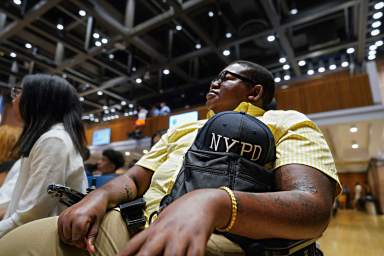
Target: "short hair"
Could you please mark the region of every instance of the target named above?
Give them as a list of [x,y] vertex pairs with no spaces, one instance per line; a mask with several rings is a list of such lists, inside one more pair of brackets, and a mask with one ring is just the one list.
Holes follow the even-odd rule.
[[241,65],[242,66],[246,66],[244,67],[248,68],[241,73],[245,75],[250,79],[263,86],[263,94],[262,96],[263,108],[265,108],[271,103],[275,93],[275,84],[272,73],[267,69],[260,65],[249,61],[239,60],[230,64],[230,65],[237,64]]
[[118,151],[111,149],[107,149],[103,151],[102,154],[104,156],[111,162],[115,165],[115,169],[113,170],[116,170],[124,166],[125,162],[125,160],[122,153]]

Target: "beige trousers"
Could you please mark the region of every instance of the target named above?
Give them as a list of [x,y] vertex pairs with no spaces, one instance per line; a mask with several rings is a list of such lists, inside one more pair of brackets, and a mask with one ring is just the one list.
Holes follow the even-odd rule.
[[[52,217],[34,221],[26,224],[12,231],[0,239],[0,255],[9,256],[83,256],[89,255],[87,251],[63,244],[58,238],[57,227],[57,217]],[[120,250],[124,248],[130,237],[125,224],[118,211],[112,210],[105,217],[100,226],[99,232],[95,242],[95,246],[97,251],[96,255],[107,256],[116,255]],[[223,236],[214,234],[210,238],[207,245],[206,255],[215,256],[228,255],[232,256],[244,255],[243,251],[235,244]]]

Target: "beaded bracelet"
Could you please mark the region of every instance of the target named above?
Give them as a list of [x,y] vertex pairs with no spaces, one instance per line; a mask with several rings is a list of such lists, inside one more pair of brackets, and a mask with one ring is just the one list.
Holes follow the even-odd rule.
[[227,192],[231,200],[231,218],[227,226],[221,229],[217,228],[218,231],[223,232],[229,232],[233,227],[237,219],[237,201],[233,191],[229,188],[225,186],[223,186],[218,189],[221,189]]

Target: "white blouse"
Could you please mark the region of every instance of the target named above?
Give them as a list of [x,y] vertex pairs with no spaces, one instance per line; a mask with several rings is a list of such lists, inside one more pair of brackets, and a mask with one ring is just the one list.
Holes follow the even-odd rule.
[[13,229],[23,224],[38,219],[58,215],[65,207],[56,199],[51,197],[47,192],[48,185],[54,183],[65,185],[77,190],[85,193],[88,184],[81,156],[76,150],[69,135],[65,130],[62,123],[55,125],[47,132],[40,137],[33,146],[28,157],[21,159],[21,164],[20,173],[10,202],[3,220],[0,223],[0,238]]

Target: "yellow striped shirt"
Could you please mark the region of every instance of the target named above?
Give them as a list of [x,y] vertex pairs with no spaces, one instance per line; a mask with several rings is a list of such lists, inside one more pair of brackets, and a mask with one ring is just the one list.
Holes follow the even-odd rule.
[[[266,124],[270,129],[274,137],[276,144],[276,160],[272,168],[275,169],[281,166],[289,164],[302,164],[316,168],[338,182],[337,194],[340,192],[340,186],[333,158],[329,148],[319,128],[303,114],[296,111],[265,111],[249,103],[242,102],[234,111],[240,112],[241,111],[258,118]],[[148,169],[154,171],[150,187],[144,196],[147,204],[146,211],[147,216],[158,209],[161,199],[170,192],[180,169],[181,169],[185,153],[190,147],[195,139],[199,128],[201,128],[208,119],[186,124],[169,130],[161,139],[153,148],[136,163],[138,165]],[[209,111],[207,117],[210,118],[214,113]]]

